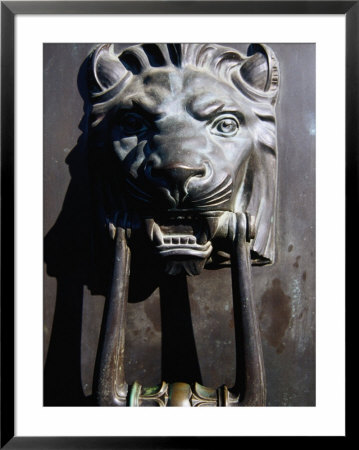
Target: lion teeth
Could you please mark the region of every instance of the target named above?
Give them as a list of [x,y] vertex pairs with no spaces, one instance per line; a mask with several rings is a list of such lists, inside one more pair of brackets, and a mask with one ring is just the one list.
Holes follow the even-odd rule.
[[163,239],[163,243],[166,245],[195,245],[197,242],[196,237],[192,236],[184,235],[186,236],[180,236],[176,235],[178,236],[164,236]]
[[196,244],[196,240],[197,241],[195,236],[189,236],[188,239],[188,243],[191,244]]
[[145,225],[147,233],[150,239],[157,245],[161,245],[164,243],[163,236],[162,232],[159,226],[154,220],[155,219],[148,218],[146,219],[145,220]]
[[206,218],[209,231],[209,235],[208,238],[211,239],[212,239],[216,232],[218,228],[219,224],[219,217],[208,217]]
[[154,223],[154,225],[152,229],[153,231],[153,242],[157,245],[162,245],[164,242],[164,238],[161,230],[158,224]]
[[155,223],[153,219],[145,219],[145,225],[147,233],[150,239],[153,240],[153,231],[154,225]]
[[144,221],[146,231],[149,238],[156,246],[160,246],[164,245],[169,246],[202,246],[206,244],[216,232],[218,228],[219,219],[215,217],[206,218],[208,225],[198,235],[186,234],[179,234],[167,235],[163,233],[160,227],[153,218],[146,218]]
[[109,232],[111,239],[113,239],[114,240],[116,236],[116,228],[112,222],[109,222],[108,227]]

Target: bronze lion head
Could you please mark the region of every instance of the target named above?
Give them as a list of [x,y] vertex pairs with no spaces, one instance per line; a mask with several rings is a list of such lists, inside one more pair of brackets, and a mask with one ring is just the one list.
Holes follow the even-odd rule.
[[227,263],[229,250],[225,244],[231,232],[231,213],[245,213],[248,221],[252,263],[265,264],[274,260],[274,239],[277,159],[275,114],[274,108],[278,93],[279,77],[278,63],[272,50],[264,45],[250,45],[246,56],[233,49],[214,44],[143,44],[130,47],[116,55],[113,45],[106,44],[98,47],[92,54],[89,78],[92,133],[92,169],[101,191],[101,216],[112,236],[119,224],[133,231],[142,230],[152,250],[165,262],[164,267],[169,274],[177,274],[183,271],[190,275],[198,274],[206,264],[217,266]]

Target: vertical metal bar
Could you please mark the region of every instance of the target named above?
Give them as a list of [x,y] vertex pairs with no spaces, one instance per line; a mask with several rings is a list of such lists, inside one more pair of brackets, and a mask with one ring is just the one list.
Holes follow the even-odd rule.
[[236,233],[232,258],[232,268],[233,298],[235,319],[236,339],[237,372],[235,386],[234,390],[239,391],[240,395],[239,406],[265,406],[266,402],[266,396],[265,375],[261,341],[258,321],[256,315],[255,307],[252,290],[250,250],[250,246],[246,239],[247,221],[244,214],[237,214],[237,218]]
[[128,293],[130,269],[130,251],[126,239],[126,234],[124,228],[117,228],[116,239],[114,269],[113,278],[110,295],[108,299],[106,325],[104,340],[101,356],[98,389],[97,393],[99,406],[126,406],[126,399],[128,387],[125,380],[124,367],[124,354],[125,340],[126,318],[126,309],[128,298]]

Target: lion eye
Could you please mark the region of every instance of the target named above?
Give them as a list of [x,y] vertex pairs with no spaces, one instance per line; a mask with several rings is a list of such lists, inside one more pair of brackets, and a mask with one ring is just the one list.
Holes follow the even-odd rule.
[[228,137],[233,136],[238,132],[239,128],[239,122],[237,118],[233,116],[228,116],[224,117],[218,118],[217,119],[213,124],[211,130],[212,133],[218,135]]
[[121,124],[123,128],[124,131],[128,134],[136,134],[141,132],[147,129],[147,124],[144,118],[138,114],[134,113],[128,113],[121,117]]

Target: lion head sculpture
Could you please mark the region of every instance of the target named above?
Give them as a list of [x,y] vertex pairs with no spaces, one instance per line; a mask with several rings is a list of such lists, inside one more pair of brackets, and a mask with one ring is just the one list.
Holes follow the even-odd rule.
[[198,274],[206,264],[218,265],[229,260],[225,240],[228,233],[230,213],[246,213],[250,230],[252,264],[265,264],[273,261],[275,252],[274,241],[277,158],[275,111],[279,82],[278,63],[272,50],[266,45],[250,45],[246,56],[233,49],[218,45],[206,44],[143,44],[130,47],[115,55],[114,45],[105,44],[98,47],[91,56],[89,83],[92,133],[91,168],[101,192],[102,221],[113,235],[119,225],[134,231],[141,229],[147,237],[149,245],[166,263],[165,270],[172,275],[184,271],[190,275]]

